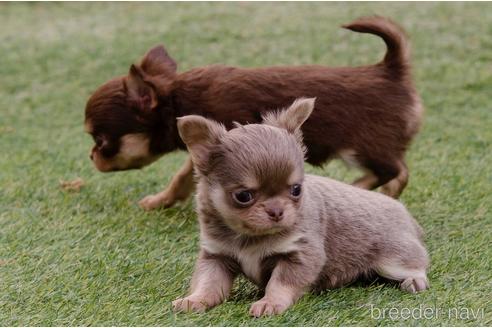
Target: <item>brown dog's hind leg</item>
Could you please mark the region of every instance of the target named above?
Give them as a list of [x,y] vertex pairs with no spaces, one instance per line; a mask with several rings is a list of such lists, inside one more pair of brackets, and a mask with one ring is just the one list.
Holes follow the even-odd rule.
[[368,170],[367,174],[353,182],[353,185],[360,188],[371,190],[383,186],[382,192],[390,197],[397,198],[405,187],[408,179],[408,171],[405,164],[402,160],[387,160],[384,162],[381,160],[374,160],[365,160],[362,165]]
[[363,176],[357,179],[357,180],[352,183],[352,185],[357,187],[360,188],[370,190],[374,189],[377,185],[379,180],[377,176],[373,173],[369,171]]
[[166,189],[157,194],[147,196],[139,202],[140,207],[146,210],[150,210],[162,207],[171,207],[178,201],[187,199],[194,189],[193,170],[193,165],[190,157],[188,157],[183,165],[180,169],[174,176]]
[[409,175],[408,173],[408,169],[406,165],[403,160],[399,162],[399,172],[397,176],[382,186],[381,191],[385,194],[389,196],[394,198],[398,198],[406,186],[408,182]]

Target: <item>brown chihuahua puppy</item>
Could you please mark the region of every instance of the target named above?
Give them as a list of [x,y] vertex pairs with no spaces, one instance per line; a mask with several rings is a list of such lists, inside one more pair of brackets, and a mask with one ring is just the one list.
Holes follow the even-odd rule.
[[323,177],[303,174],[304,150],[300,128],[310,115],[314,105],[314,98],[295,101],[287,111],[267,114],[263,123],[236,127],[228,132],[223,125],[196,115],[180,118],[178,122],[179,132],[191,155],[197,177],[197,208],[200,225],[200,252],[193,277],[189,296],[172,302],[176,311],[201,311],[219,304],[229,295],[235,276],[241,273],[266,291],[264,297],[251,306],[249,313],[255,317],[281,313],[296,302],[304,293],[314,289],[334,288],[348,284],[359,277],[376,273],[384,277],[401,282],[401,289],[413,293],[426,289],[428,285],[426,271],[429,262],[426,250],[421,240],[422,230],[402,204],[382,194],[361,189]]
[[[344,27],[355,31],[379,35],[385,42],[388,49],[383,61],[375,65],[352,68],[333,68],[311,65],[292,67],[275,67],[248,69],[216,65],[193,69],[183,73],[176,73],[177,65],[162,46],[155,47],[146,54],[139,65],[132,65],[128,75],[113,79],[102,86],[91,96],[86,106],[85,119],[86,130],[96,140],[90,156],[96,167],[102,172],[140,168],[151,163],[167,152],[186,148],[179,136],[176,127],[176,117],[193,114],[219,121],[231,129],[233,120],[243,124],[261,122],[261,116],[268,111],[286,107],[299,97],[318,97],[313,114],[303,126],[304,141],[307,147],[307,162],[318,166],[335,156],[366,170],[367,174],[353,183],[357,186],[368,190],[381,186],[384,193],[397,198],[407,184],[408,172],[404,160],[405,152],[421,121],[422,109],[420,100],[412,84],[409,59],[409,46],[402,30],[388,19],[377,17],[359,19]],[[188,160],[164,192],[144,198],[139,204],[146,209],[173,205],[175,201],[187,198],[193,189],[192,162]]]

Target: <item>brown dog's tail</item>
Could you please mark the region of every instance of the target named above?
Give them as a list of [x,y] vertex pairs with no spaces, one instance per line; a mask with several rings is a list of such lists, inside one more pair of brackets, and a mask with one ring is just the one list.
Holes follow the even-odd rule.
[[410,58],[410,51],[407,38],[403,29],[393,22],[390,19],[378,16],[374,16],[370,17],[362,17],[351,23],[341,27],[361,33],[368,33],[376,35],[382,38],[386,44],[387,48],[387,52],[384,58],[383,63],[388,67],[405,72],[409,66]]

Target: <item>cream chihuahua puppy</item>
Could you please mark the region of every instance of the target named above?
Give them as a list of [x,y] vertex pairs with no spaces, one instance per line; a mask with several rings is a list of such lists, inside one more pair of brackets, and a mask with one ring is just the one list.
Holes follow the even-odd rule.
[[422,230],[402,204],[387,196],[348,185],[328,178],[304,174],[304,148],[300,128],[313,111],[314,99],[301,99],[294,102],[287,110],[265,115],[263,124],[238,125],[228,132],[223,125],[199,116],[188,116],[178,119],[179,132],[191,155],[197,175],[197,207],[200,226],[200,251],[188,296],[173,302],[174,311],[202,311],[219,304],[228,297],[235,277],[241,273],[265,290],[265,296],[251,306],[250,314],[255,317],[282,313],[292,305],[305,293],[314,289],[334,288],[348,284],[359,277],[375,274],[401,282],[401,289],[413,293],[429,288],[426,273],[429,261],[422,239]]

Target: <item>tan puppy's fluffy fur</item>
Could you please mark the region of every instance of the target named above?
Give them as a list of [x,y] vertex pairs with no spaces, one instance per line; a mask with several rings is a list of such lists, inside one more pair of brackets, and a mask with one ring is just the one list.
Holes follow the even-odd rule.
[[173,302],[175,311],[201,311],[219,304],[228,297],[235,277],[241,273],[266,291],[264,297],[251,306],[250,315],[257,316],[280,314],[295,303],[304,293],[314,289],[335,288],[349,283],[360,277],[375,274],[400,282],[403,290],[414,293],[428,288],[426,273],[429,262],[421,237],[421,228],[400,202],[379,193],[368,191],[326,178],[303,174],[304,149],[300,127],[313,111],[314,98],[295,101],[286,111],[267,114],[263,124],[240,125],[229,131],[219,124],[199,116],[188,116],[178,120],[179,133],[188,148],[195,166],[197,178],[197,207],[200,225],[201,248],[192,281],[191,291],[188,296]]

